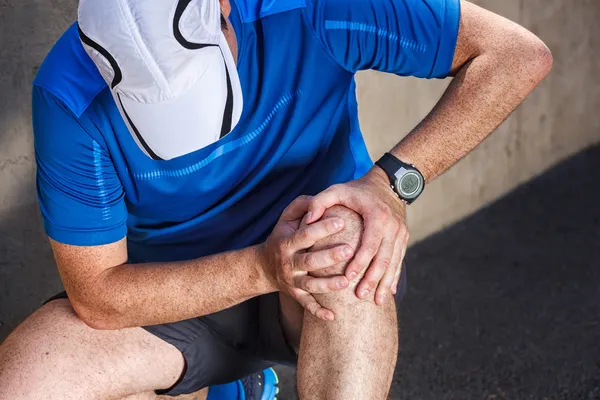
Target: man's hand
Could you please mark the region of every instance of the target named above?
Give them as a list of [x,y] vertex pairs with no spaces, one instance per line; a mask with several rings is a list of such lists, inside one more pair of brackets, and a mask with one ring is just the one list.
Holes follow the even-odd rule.
[[359,298],[364,299],[377,289],[375,300],[378,305],[382,305],[390,292],[396,294],[397,287],[409,237],[406,221],[405,205],[393,191],[385,174],[379,167],[376,166],[362,178],[345,184],[334,185],[311,199],[306,222],[310,224],[319,220],[326,210],[335,205],[342,205],[360,214],[364,220],[364,230],[361,245],[353,259],[346,269],[345,276],[351,281],[357,278],[366,270],[365,275],[357,286],[356,293]]
[[269,274],[276,282],[278,288],[296,299],[304,308],[317,317],[324,320],[331,320],[335,318],[333,311],[323,308],[313,297],[312,293],[327,293],[346,289],[349,285],[348,279],[344,275],[325,278],[317,278],[309,276],[309,272],[327,268],[351,259],[354,254],[354,250],[351,246],[343,245],[321,251],[313,252],[306,251],[319,241],[339,232],[344,229],[344,221],[339,218],[329,218],[310,224],[302,223],[312,201],[310,197],[302,196],[291,203],[282,214],[279,221],[263,247],[265,264],[269,270]]

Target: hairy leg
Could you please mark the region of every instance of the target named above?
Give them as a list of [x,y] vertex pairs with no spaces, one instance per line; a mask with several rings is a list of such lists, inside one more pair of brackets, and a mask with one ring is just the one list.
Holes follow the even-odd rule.
[[[386,398],[390,387],[398,352],[398,331],[396,307],[392,297],[384,306],[375,306],[373,297],[367,301],[357,299],[354,292],[360,277],[353,282],[350,288],[342,292],[322,295],[317,295],[317,300],[324,306],[334,311],[337,320],[330,322],[319,320],[307,312],[303,313],[289,297],[282,295],[282,313],[287,338],[293,345],[301,334],[298,369],[298,389],[301,400],[312,399],[342,400],[359,399],[379,400]],[[362,218],[351,210],[338,206],[329,210],[324,217],[342,217],[346,223],[344,231],[313,246],[315,251],[347,243],[357,249],[363,229]],[[329,276],[343,273],[346,267],[346,262],[326,271],[320,271],[319,276]]]
[[66,299],[52,301],[34,313],[11,334],[0,347],[0,400],[57,399],[63,400],[74,399],[126,399],[130,400],[155,399],[154,390],[168,388],[175,384],[184,369],[183,355],[174,347],[140,328],[125,329],[117,331],[98,331],[89,327],[79,319]]

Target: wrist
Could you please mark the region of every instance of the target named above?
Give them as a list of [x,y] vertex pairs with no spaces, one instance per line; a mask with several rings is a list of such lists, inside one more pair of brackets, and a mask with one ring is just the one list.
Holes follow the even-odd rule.
[[384,190],[389,192],[398,203],[404,208],[407,204],[404,200],[402,200],[394,190],[390,181],[390,179],[386,172],[380,167],[378,165],[374,165],[370,171],[365,175],[365,179],[371,184],[375,185],[380,188]]
[[266,243],[262,243],[254,247],[257,267],[262,277],[262,281],[264,281],[265,289],[265,293],[270,293],[279,291],[279,287],[277,279],[276,269],[268,257],[267,252]]
[[369,182],[381,187],[385,187],[393,192],[391,185],[390,180],[386,172],[382,168],[377,165],[373,165],[373,167],[366,173],[365,177]]

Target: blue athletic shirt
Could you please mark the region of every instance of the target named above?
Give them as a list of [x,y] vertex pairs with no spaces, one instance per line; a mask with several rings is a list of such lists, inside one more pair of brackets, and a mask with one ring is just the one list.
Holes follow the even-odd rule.
[[46,233],[57,242],[82,246],[110,244],[127,236],[130,262],[170,261],[185,260],[257,244],[267,237],[285,207],[300,194],[315,194],[332,185],[359,178],[373,166],[359,128],[354,76],[358,70],[373,69],[405,76],[442,79],[449,73],[457,40],[460,15],[460,0],[232,0],[231,20],[239,45],[238,69],[244,97],[244,110],[239,124],[228,136],[196,152],[168,161],[151,160],[136,145],[118,111],[108,87],[81,45],[76,25],[67,30],[45,59],[33,84],[33,115],[38,195]]

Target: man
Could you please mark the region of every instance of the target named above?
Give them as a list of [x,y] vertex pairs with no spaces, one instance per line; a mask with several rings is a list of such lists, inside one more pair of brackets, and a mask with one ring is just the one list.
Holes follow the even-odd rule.
[[[407,242],[405,204],[416,200],[426,183],[444,172],[489,135],[548,73],[553,62],[549,51],[537,37],[510,21],[462,0],[220,0],[81,0],[78,22],[57,43],[34,80],[33,113],[40,207],[66,291],[32,315],[0,346],[0,399],[147,399],[159,394],[189,394],[210,386],[213,397],[223,383],[239,381],[239,398],[272,398],[276,389],[268,367],[277,363],[298,364],[298,390],[301,399],[383,399],[388,395],[397,355],[396,292]],[[358,125],[354,73],[366,69],[425,78],[455,77],[437,106],[418,126],[374,166],[368,156]]]

